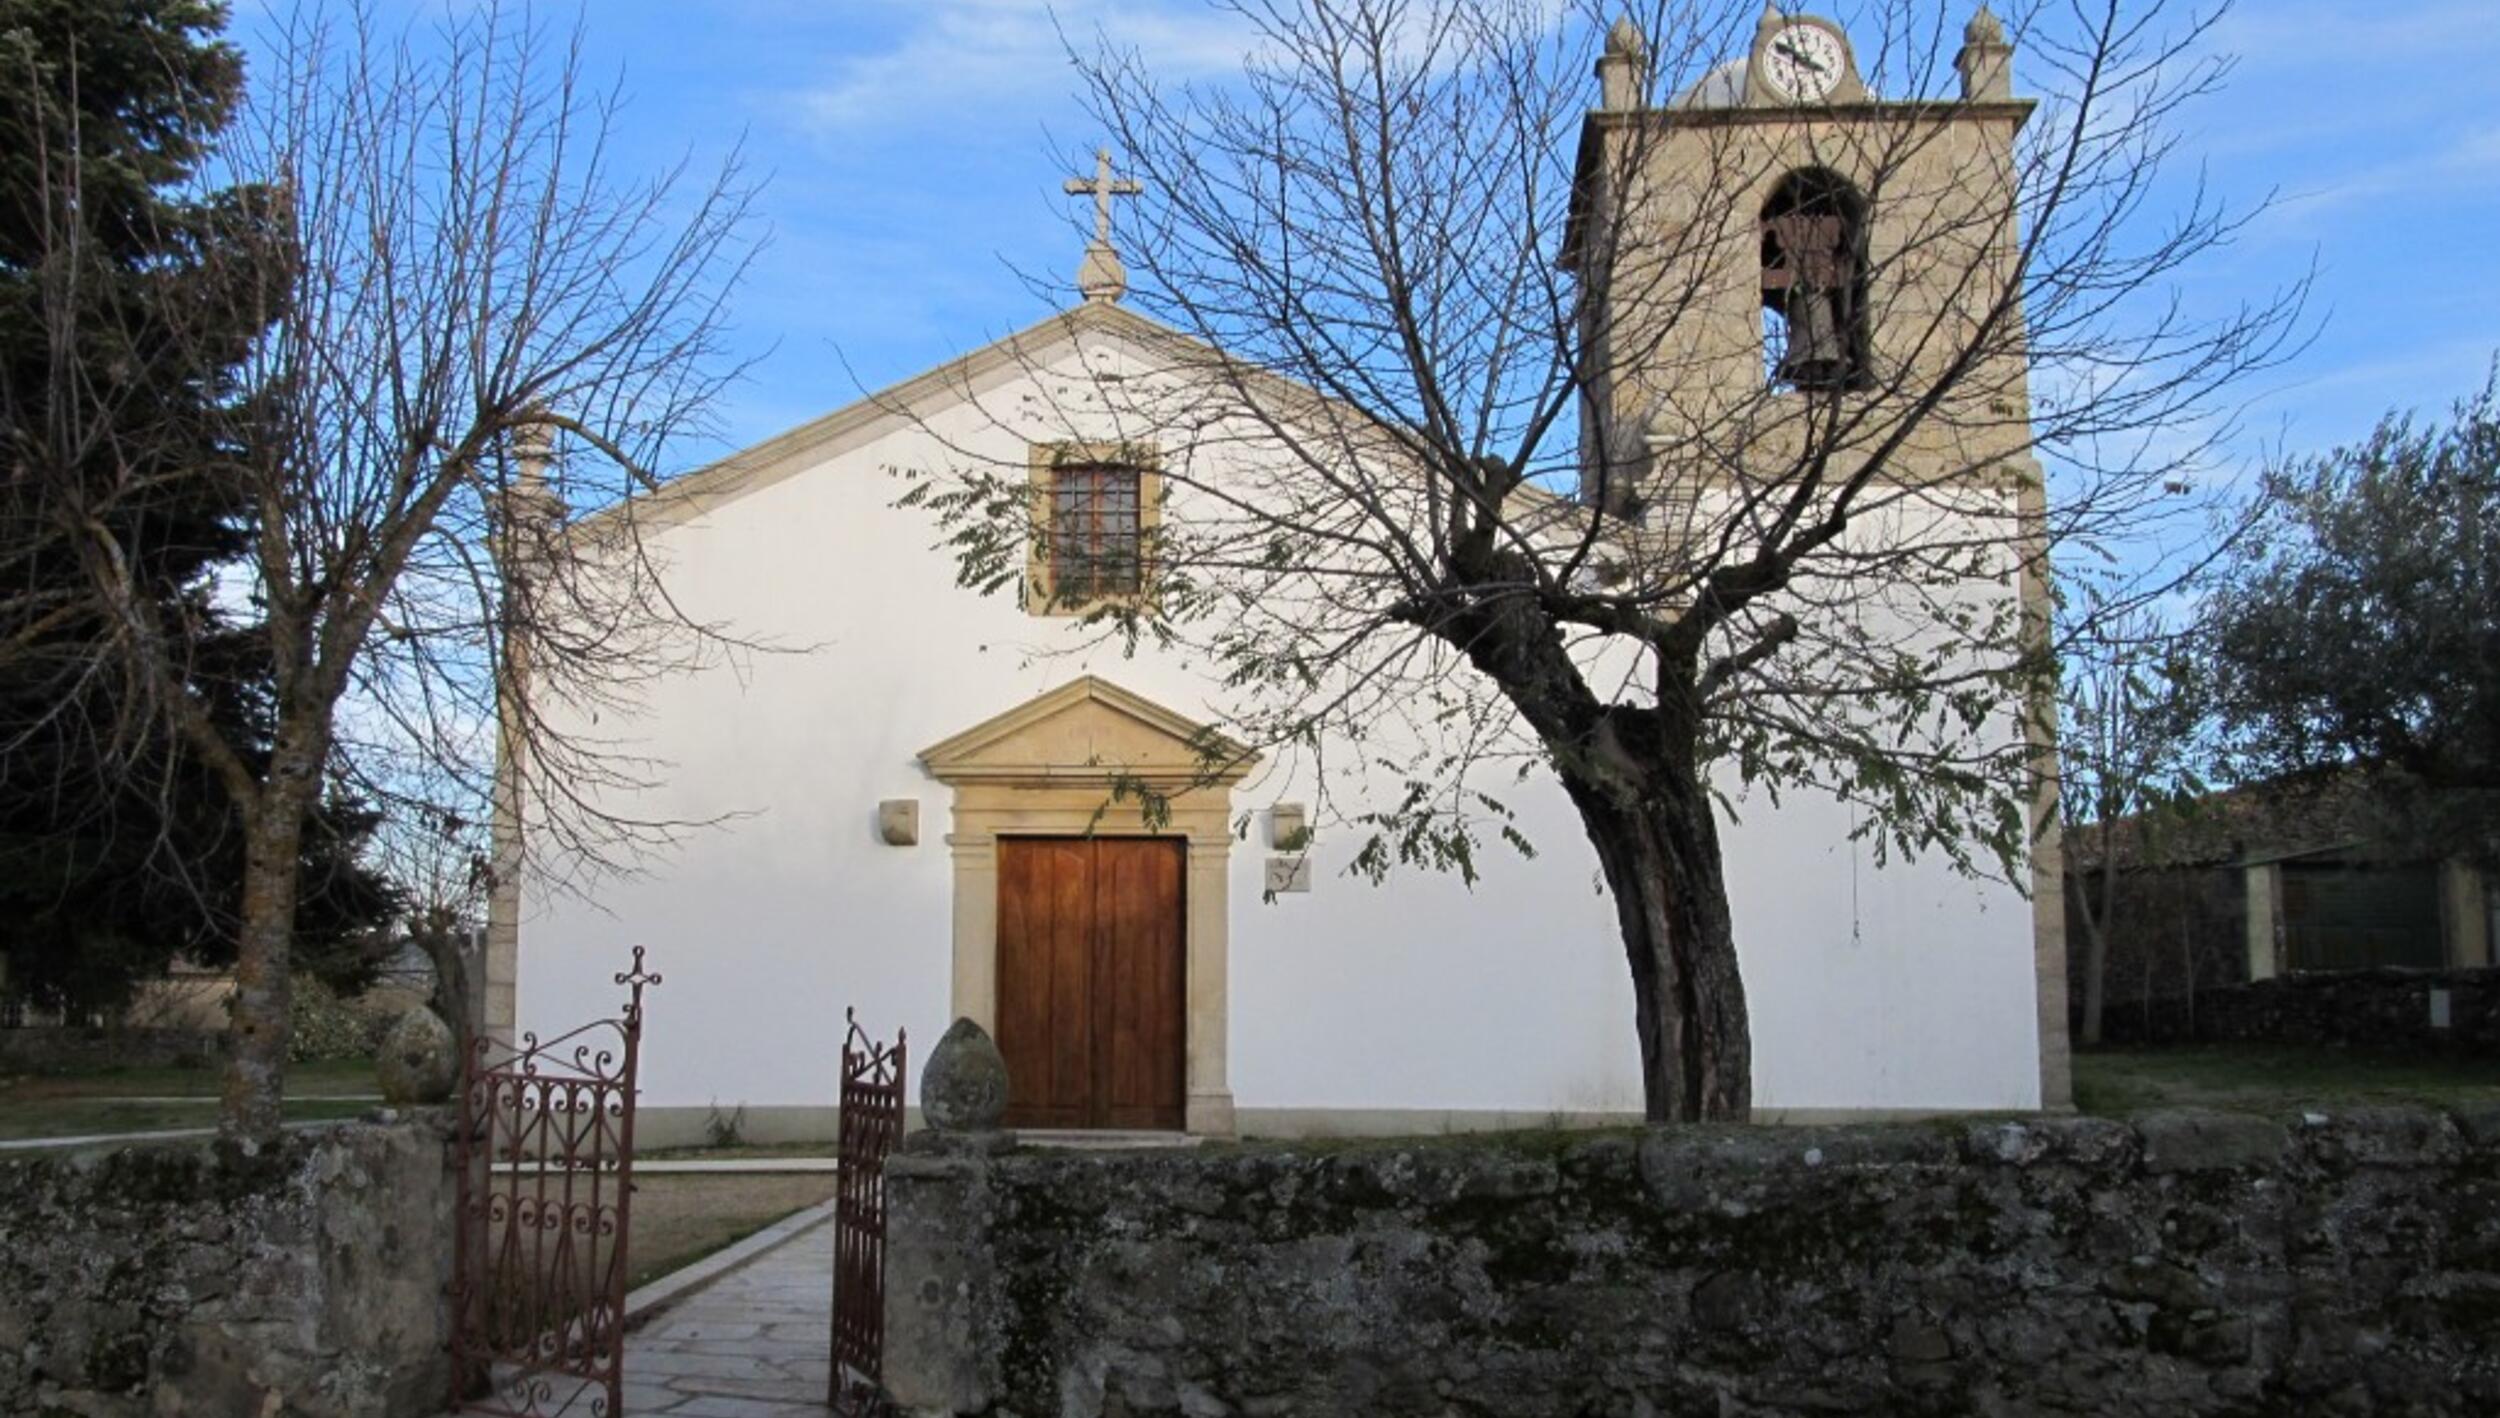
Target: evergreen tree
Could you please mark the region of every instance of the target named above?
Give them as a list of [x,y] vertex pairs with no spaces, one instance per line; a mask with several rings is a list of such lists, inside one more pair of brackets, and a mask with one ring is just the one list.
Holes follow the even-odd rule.
[[[186,658],[186,682],[239,743],[268,741],[268,664],[234,580],[219,582],[249,545],[255,511],[234,451],[250,436],[255,403],[235,372],[272,320],[290,255],[265,193],[206,185],[201,175],[242,91],[241,56],[220,38],[224,7],[201,0],[0,0],[0,468],[0,946],[12,993],[74,1012],[112,1008],[177,955],[212,966],[232,958],[243,842],[224,786],[147,711],[145,686],[118,673],[98,643],[126,631],[93,595],[80,561],[109,544]],[[365,964],[352,942],[395,908],[393,892],[355,860],[376,815],[336,802],[306,835],[301,942],[313,967],[352,987]]]

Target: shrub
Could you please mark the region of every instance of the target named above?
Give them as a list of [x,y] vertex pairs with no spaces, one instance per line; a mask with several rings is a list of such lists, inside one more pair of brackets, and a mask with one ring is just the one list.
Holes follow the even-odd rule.
[[746,1107],[740,1103],[732,1111],[724,1113],[716,1099],[711,1103],[704,1127],[708,1146],[715,1149],[737,1148],[744,1145],[743,1131],[746,1120]]
[[328,986],[312,976],[296,977],[290,1010],[289,1061],[298,1063],[370,1057],[365,1021]]

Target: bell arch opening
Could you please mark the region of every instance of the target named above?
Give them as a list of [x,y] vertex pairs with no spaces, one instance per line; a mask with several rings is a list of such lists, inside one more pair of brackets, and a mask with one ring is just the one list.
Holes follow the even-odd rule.
[[1868,202],[1852,183],[1825,168],[1805,168],[1790,173],[1775,186],[1759,217],[1765,374],[1772,386],[1803,391],[1863,390],[1872,384],[1868,317],[1866,241]]

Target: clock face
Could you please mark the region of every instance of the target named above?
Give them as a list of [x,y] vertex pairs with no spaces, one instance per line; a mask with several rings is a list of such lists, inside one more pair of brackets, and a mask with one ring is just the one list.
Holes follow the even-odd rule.
[[1809,23],[1790,23],[1775,32],[1762,52],[1762,73],[1782,96],[1799,101],[1816,101],[1826,96],[1839,84],[1848,63],[1840,38],[1821,26]]

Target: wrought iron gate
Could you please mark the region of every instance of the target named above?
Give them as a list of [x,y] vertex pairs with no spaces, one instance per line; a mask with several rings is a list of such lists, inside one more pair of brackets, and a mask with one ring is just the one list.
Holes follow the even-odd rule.
[[848,1029],[842,1050],[830,1383],[827,1401],[836,1413],[854,1418],[881,1411],[886,1221],[883,1167],[903,1129],[907,1038],[900,1028],[890,1048],[869,1038],[846,1009]]
[[632,970],[614,976],[630,992],[621,1017],[591,1023],[545,1043],[526,1033],[516,1049],[480,1037],[463,1062],[457,1138],[458,1200],[454,1278],[453,1410],[531,1418],[573,1413],[619,1418],[637,1068],[644,988],[662,981],[644,970],[644,950],[634,947]]

